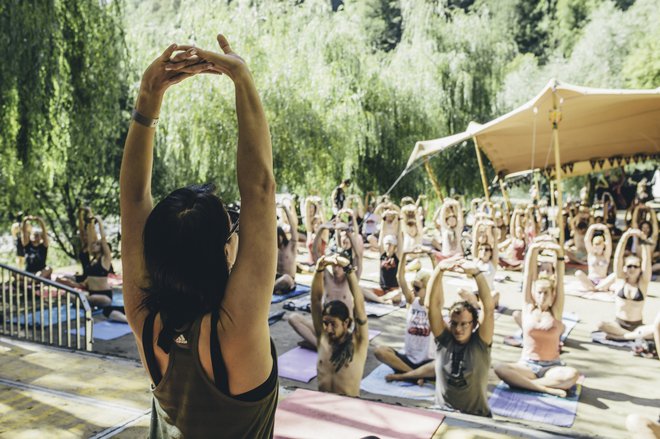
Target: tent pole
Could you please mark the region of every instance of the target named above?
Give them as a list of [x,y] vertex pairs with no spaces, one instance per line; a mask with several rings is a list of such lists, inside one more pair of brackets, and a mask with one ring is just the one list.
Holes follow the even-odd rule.
[[490,202],[489,195],[488,186],[483,163],[480,151],[476,137],[473,137],[473,140],[475,147],[476,154],[479,166],[482,181],[485,197],[487,202]]
[[558,125],[561,120],[561,112],[558,108],[558,97],[554,89],[553,91],[553,108],[550,114],[550,120],[552,124],[555,164],[555,168],[557,187],[557,224],[559,228],[559,243],[561,250],[561,256],[563,256],[563,249],[565,240],[563,218],[562,173],[559,146],[559,142]]
[[540,192],[539,179],[539,175],[537,171],[534,171],[534,182],[536,193],[536,200],[539,201],[540,199]]
[[503,179],[502,178],[498,178],[500,189],[508,211],[510,212],[512,209],[511,203],[509,197],[507,188],[505,183]]
[[435,192],[440,202],[444,202],[444,198],[442,194],[440,186],[436,176],[431,167],[429,161],[428,156],[424,158],[424,165]]
[[554,207],[555,207],[556,203],[555,196],[555,184],[554,180],[550,180],[550,188],[551,202],[551,206]]

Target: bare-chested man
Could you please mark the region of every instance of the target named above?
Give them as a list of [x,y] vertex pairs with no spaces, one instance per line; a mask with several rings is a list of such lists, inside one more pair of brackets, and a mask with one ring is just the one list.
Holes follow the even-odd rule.
[[[363,375],[369,342],[367,318],[363,298],[356,274],[348,259],[337,255],[320,257],[312,284],[311,309],[315,334],[317,338],[318,352],[317,369],[319,390],[351,396],[359,396],[361,379]],[[345,302],[340,300],[328,300],[323,305],[324,287],[324,278],[331,264],[333,272],[338,270],[345,271],[345,277],[354,303],[351,314]],[[353,320],[354,324],[351,332]]]
[[[332,270],[325,270],[323,274],[324,298],[325,303],[335,300],[339,300],[344,302],[351,313],[353,308],[353,299],[344,270],[334,265]],[[356,270],[355,274],[359,282],[362,270],[362,252],[361,241],[357,243],[354,235],[345,223],[338,223],[334,226],[335,232],[335,238],[337,241],[335,251],[347,259]],[[315,334],[312,320],[299,314],[291,314],[288,318],[288,322],[293,328],[303,339],[300,345],[306,348],[312,349],[316,349],[317,345],[317,338]],[[333,227],[332,223],[327,223],[321,226],[322,229]]]
[[284,212],[290,227],[290,239],[288,239],[284,230],[279,224],[277,229],[278,247],[278,253],[276,279],[273,290],[274,294],[282,294],[287,293],[295,289],[296,285],[295,281],[298,234],[297,229],[297,219],[285,205],[281,205],[280,207]]

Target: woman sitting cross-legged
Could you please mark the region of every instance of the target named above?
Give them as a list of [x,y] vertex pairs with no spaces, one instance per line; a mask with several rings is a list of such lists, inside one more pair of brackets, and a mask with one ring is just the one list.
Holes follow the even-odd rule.
[[[563,282],[564,278],[564,267],[563,254],[558,244],[545,241],[531,244],[525,260],[525,276],[523,284],[524,299],[522,317],[523,341],[523,351],[520,362],[495,365],[495,374],[510,386],[564,397],[577,381],[579,375],[576,369],[564,365],[560,358],[560,337],[564,329],[562,318],[564,298]],[[551,251],[558,255],[554,275],[544,272],[538,276],[538,255],[542,250]]]
[[[614,262],[618,285],[615,286],[615,322],[600,322],[597,329],[606,333],[607,338],[617,340],[635,340],[640,338],[649,340],[653,338],[653,325],[644,325],[642,321],[644,305],[646,301],[652,271],[651,258],[652,244],[646,240],[642,231],[638,229],[629,229],[622,236],[619,242],[615,253]],[[633,255],[625,256],[626,242],[634,237],[638,238],[641,256]]]
[[[611,234],[607,225],[595,223],[588,227],[585,239],[585,245],[587,252],[588,274],[580,270],[575,271],[575,275],[586,291],[599,292],[608,291],[610,287],[616,279],[616,274],[613,273],[608,276],[608,268],[613,248]],[[594,236],[599,229],[603,235]]]

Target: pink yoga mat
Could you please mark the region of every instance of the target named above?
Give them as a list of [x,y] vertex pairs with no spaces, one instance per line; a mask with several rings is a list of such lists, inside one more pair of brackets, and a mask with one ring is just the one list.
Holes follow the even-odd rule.
[[[278,357],[278,375],[284,378],[307,383],[316,377],[317,373],[317,369],[316,365],[317,359],[317,352],[307,349],[296,347]],[[382,332],[375,330],[369,330],[369,341]]]
[[421,409],[396,406],[326,393],[299,389],[278,404],[275,420],[274,437],[281,439],[305,439],[309,438],[322,439],[377,437],[381,439],[427,439],[432,436],[444,419],[442,414]]

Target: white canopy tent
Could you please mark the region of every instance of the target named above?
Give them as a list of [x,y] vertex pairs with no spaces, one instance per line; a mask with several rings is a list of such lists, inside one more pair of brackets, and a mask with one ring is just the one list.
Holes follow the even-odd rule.
[[[638,160],[658,156],[660,152],[660,88],[652,90],[629,90],[599,89],[570,85],[551,80],[545,88],[533,99],[516,109],[485,124],[471,123],[464,132],[438,139],[417,142],[409,159],[402,176],[414,169],[425,158],[470,139],[474,140],[480,162],[479,148],[485,153],[498,175],[504,176],[529,170],[542,169],[553,173],[559,184],[559,194],[558,203],[561,208],[561,177],[569,175],[577,175],[621,165],[633,158]],[[488,198],[488,193],[483,168],[480,163],[485,192]]]

